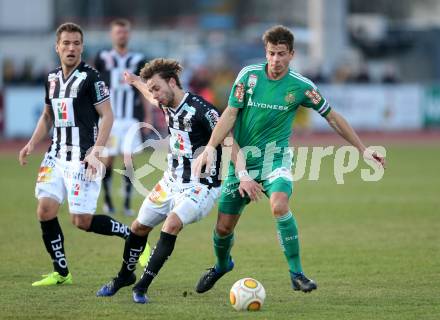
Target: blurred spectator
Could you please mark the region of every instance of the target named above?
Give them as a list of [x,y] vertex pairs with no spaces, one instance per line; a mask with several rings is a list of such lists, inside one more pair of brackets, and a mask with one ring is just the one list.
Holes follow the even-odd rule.
[[306,77],[315,83],[326,83],[328,80],[324,75],[321,68],[319,67],[312,67],[304,73]]
[[204,99],[213,104],[214,104],[215,96],[213,91],[210,86],[211,86],[211,75],[209,71],[206,67],[198,67],[192,75],[191,79],[189,81],[189,87],[192,92],[203,97]]
[[19,81],[22,83],[31,84],[35,82],[34,80],[33,71],[33,65],[30,59],[26,59],[24,62],[21,73],[19,77]]
[[317,72],[310,75],[309,79],[315,83],[326,83],[327,81],[326,77],[319,71],[317,71]]
[[3,62],[3,77],[5,84],[14,84],[19,82],[19,77],[14,63],[11,59],[5,58]]
[[231,90],[231,85],[234,81],[238,71],[231,69],[229,65],[224,65],[222,69],[217,69],[213,75],[212,83],[214,83],[213,89],[215,96],[214,103],[218,108],[221,113],[226,107],[228,102],[229,95]]
[[384,72],[381,79],[382,83],[391,84],[399,82],[399,80],[396,73],[396,70],[393,65],[387,65],[385,68]]
[[371,79],[368,68],[366,64],[362,64],[359,69],[359,71],[355,77],[353,78],[353,82],[360,83],[370,83],[371,81]]
[[6,58],[3,61],[3,78],[5,84],[24,85],[43,84],[46,74],[42,70],[36,71],[33,61],[30,59],[26,59],[23,63],[21,69],[17,69],[16,64],[12,59]]
[[347,65],[340,65],[339,68],[338,66],[334,72],[334,74],[332,80],[332,82],[337,83],[346,83],[351,81],[352,77],[352,72],[351,68]]

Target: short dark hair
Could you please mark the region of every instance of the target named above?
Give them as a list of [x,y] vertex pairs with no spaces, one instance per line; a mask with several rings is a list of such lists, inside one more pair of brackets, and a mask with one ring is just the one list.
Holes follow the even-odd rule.
[[71,22],[66,22],[68,23],[64,23],[59,26],[56,31],[56,41],[59,42],[62,32],[66,32],[73,33],[77,32],[80,33],[81,37],[81,42],[83,42],[83,32],[80,26],[76,24]]
[[179,77],[179,75],[183,68],[177,60],[161,58],[157,58],[152,60],[145,64],[145,66],[141,69],[140,73],[140,77],[145,81],[150,80],[156,73],[163,79],[167,81],[172,78],[175,79],[176,83],[179,88],[182,88]]
[[113,28],[114,26],[118,26],[130,28],[131,27],[131,23],[128,19],[122,18],[119,18],[112,20],[110,24],[110,28]]
[[266,47],[268,43],[275,45],[284,44],[288,46],[289,52],[293,52],[294,40],[294,36],[292,32],[286,27],[282,25],[276,25],[267,30],[263,35],[262,39]]

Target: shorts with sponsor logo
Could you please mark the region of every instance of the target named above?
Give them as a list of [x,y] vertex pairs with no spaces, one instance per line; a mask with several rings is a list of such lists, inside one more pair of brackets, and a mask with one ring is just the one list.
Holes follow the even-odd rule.
[[106,147],[108,156],[115,156],[125,154],[133,154],[139,152],[142,142],[141,134],[141,130],[138,126],[139,122],[135,120],[115,120],[113,124],[112,128]]
[[[241,214],[245,206],[250,202],[250,198],[246,195],[242,198],[239,192],[239,179],[234,175],[229,175],[223,183],[222,187],[221,196],[219,202],[219,212],[227,214]],[[266,179],[256,179],[257,182],[262,184],[265,193],[268,198],[270,198],[271,194],[275,192],[285,192],[289,198],[291,196],[293,188],[293,178],[290,169],[284,167],[280,167],[275,169],[268,175]]]
[[51,198],[55,200],[59,203],[63,203],[65,198],[68,200],[69,212],[78,214],[85,213],[91,214],[95,213],[101,185],[101,179],[91,180],[87,180],[85,174],[85,164],[79,161],[67,161],[52,157],[47,152],[40,166],[35,189],[35,195],[37,199],[46,198]]
[[220,194],[220,187],[215,188],[199,183],[181,183],[177,181],[165,174],[163,178],[158,182],[150,193],[145,199],[139,211],[137,219],[141,224],[148,226],[153,227],[165,220],[170,212],[175,212],[182,222],[184,226],[198,221],[208,215]]

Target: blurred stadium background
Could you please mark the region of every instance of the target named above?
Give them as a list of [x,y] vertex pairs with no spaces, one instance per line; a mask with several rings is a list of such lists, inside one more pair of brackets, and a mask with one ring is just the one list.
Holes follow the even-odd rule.
[[[85,51],[83,58],[90,63],[99,49],[110,47],[108,24],[114,17],[127,17],[133,24],[131,47],[152,58],[160,56],[178,58],[186,68],[183,76],[185,87],[206,96],[221,108],[225,107],[232,80],[243,65],[265,59],[260,35],[270,25],[281,23],[291,27],[296,37],[296,54],[292,67],[317,83],[328,100],[342,112],[357,129],[365,131],[397,131],[429,129],[440,127],[440,2],[435,0],[410,1],[372,0],[367,2],[360,0],[275,0],[271,1],[257,0],[243,1],[221,0],[155,1],[79,0],[75,1],[61,0],[0,0],[0,134],[2,140],[29,137],[42,108],[43,84],[45,73],[59,63],[54,50],[54,30],[60,23],[71,21],[79,23],[85,29]],[[309,119],[301,120],[298,126],[318,130],[326,130],[328,126],[312,114]]]
[[[0,319],[117,319],[147,317],[151,319],[266,319],[440,319],[440,309],[438,305],[440,252],[439,228],[440,150],[440,1],[434,0],[235,0],[161,0],[0,0],[0,186],[2,230],[0,234]],[[250,205],[239,226],[234,254],[238,267],[211,291],[203,296],[193,294],[193,286],[203,269],[213,262],[211,238],[215,214],[183,231],[173,255],[152,287],[152,303],[146,307],[133,306],[128,288],[110,300],[96,300],[94,293],[120,267],[121,240],[86,234],[71,226],[65,205],[60,216],[66,240],[67,254],[75,280],[74,287],[36,290],[29,285],[50,266],[35,216],[34,181],[46,144],[30,160],[28,167],[19,168],[17,153],[32,133],[43,106],[45,73],[59,64],[54,48],[54,31],[59,24],[68,21],[79,23],[85,31],[85,50],[83,58],[90,63],[99,49],[111,47],[107,24],[116,17],[128,18],[133,24],[131,47],[152,58],[162,56],[179,59],[184,65],[184,87],[211,99],[220,109],[225,107],[231,85],[239,69],[246,64],[264,60],[264,50],[261,40],[262,31],[274,24],[283,24],[294,30],[296,54],[292,67],[315,81],[332,106],[342,113],[368,143],[386,146],[389,165],[381,182],[361,182],[359,168],[347,175],[345,185],[335,184],[333,159],[324,158],[319,181],[302,180],[296,183],[291,205],[299,221],[305,269],[321,285],[316,295],[298,295],[290,291],[284,259],[277,243],[267,201]],[[244,276],[253,276],[262,282],[268,294],[265,308],[258,314],[238,314],[228,306],[228,291],[233,282]],[[330,132],[325,121],[313,113],[298,115],[294,145],[325,145],[344,142]],[[153,125],[160,130],[164,129],[163,119],[158,111]],[[162,173],[156,172],[144,182],[150,188]],[[148,152],[135,158],[140,167],[146,162]],[[134,198],[133,208],[139,208],[143,197]],[[118,214],[118,219],[130,224],[131,219]],[[157,238],[157,229],[150,237],[153,245]],[[123,199],[115,191],[116,203]]]

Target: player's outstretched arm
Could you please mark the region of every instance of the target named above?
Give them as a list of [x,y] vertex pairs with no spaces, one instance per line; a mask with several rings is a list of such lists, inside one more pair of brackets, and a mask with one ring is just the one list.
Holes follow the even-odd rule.
[[227,136],[233,127],[235,123],[239,110],[239,109],[228,106],[223,113],[216,125],[212,133],[209,141],[203,152],[198,156],[193,165],[193,171],[195,176],[200,176],[201,171],[204,165],[206,168],[204,173],[209,173],[209,167],[210,169],[215,158],[216,148]]
[[21,150],[19,153],[19,161],[20,165],[27,165],[27,156],[31,154],[35,146],[36,145],[45,138],[52,127],[52,120],[53,122],[52,116],[49,105],[45,105],[44,109],[37,123],[37,125],[30,140],[28,142]]
[[376,161],[385,168],[385,157],[376,151],[366,148],[362,142],[359,137],[349,123],[338,113],[332,109],[327,115],[326,119],[331,127],[342,137],[347,141],[358,149],[362,153],[365,158],[372,159]]
[[124,74],[124,79],[126,83],[131,85],[141,92],[145,99],[153,105],[157,107],[158,107],[158,104],[156,100],[155,100],[145,84],[140,77],[134,74],[127,71],[125,71]]
[[240,109],[229,106],[224,110],[221,116],[214,129],[211,135],[211,137],[207,145],[216,148],[220,144],[221,144],[231,131],[235,124],[239,110]]

